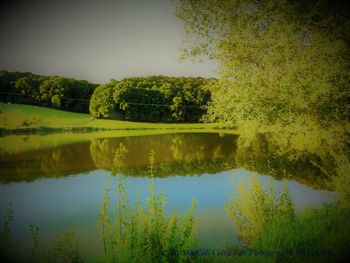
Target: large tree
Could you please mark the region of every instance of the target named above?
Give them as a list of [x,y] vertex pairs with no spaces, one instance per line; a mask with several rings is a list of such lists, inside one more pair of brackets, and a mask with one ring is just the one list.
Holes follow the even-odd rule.
[[183,21],[187,34],[183,51],[184,56],[196,56],[207,55],[220,61],[221,80],[212,85],[213,101],[209,108],[207,117],[208,121],[221,121],[241,125],[251,120],[261,123],[273,123],[277,122],[288,123],[302,117],[318,120],[344,121],[349,119],[350,101],[349,85],[350,79],[349,68],[349,34],[349,10],[345,4],[339,2],[323,1],[241,0],[178,0],[177,5],[177,16]]

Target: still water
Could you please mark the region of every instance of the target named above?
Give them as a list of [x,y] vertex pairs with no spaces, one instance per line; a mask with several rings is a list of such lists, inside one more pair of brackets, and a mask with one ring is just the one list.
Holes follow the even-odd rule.
[[[180,214],[186,214],[190,207],[192,199],[197,200],[196,217],[198,221],[198,247],[220,247],[237,242],[233,227],[228,218],[225,208],[225,204],[230,196],[235,194],[235,185],[257,174],[260,181],[267,185],[271,179],[278,189],[283,178],[287,180],[291,196],[297,211],[301,211],[308,206],[319,206],[323,203],[331,203],[335,194],[327,186],[327,178],[323,178],[318,168],[311,164],[318,156],[305,154],[301,157],[291,159],[282,154],[276,155],[275,149],[268,144],[266,138],[259,135],[252,145],[242,143],[237,135],[218,133],[180,133],[156,135],[100,138],[96,137],[84,140],[60,140],[60,135],[55,135],[55,140],[48,140],[46,135],[16,135],[0,138],[0,207],[2,215],[10,201],[13,205],[14,219],[11,229],[11,236],[14,240],[18,239],[23,250],[31,246],[30,224],[37,225],[40,229],[40,240],[53,239],[56,235],[70,229],[75,229],[82,257],[88,258],[92,255],[101,254],[102,246],[100,231],[97,224],[106,184],[109,177],[116,186],[116,180],[109,172],[114,169],[115,150],[122,146],[127,149],[122,161],[120,171],[125,176],[129,196],[132,202],[139,198],[144,202],[149,194],[149,155],[152,150],[155,158],[154,171],[154,180],[156,191],[165,193],[167,197],[167,209],[169,213],[176,211]],[[22,147],[34,141],[35,147]],[[5,143],[12,140],[17,145]]]

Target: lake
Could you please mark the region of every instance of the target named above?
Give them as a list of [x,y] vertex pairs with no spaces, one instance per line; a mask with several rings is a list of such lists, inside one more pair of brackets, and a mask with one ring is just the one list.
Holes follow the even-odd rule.
[[222,133],[177,133],[140,136],[103,137],[74,134],[36,135],[12,135],[0,138],[0,202],[1,216],[6,209],[9,202],[13,203],[14,220],[11,226],[11,238],[18,239],[23,250],[30,248],[32,240],[28,225],[33,224],[40,228],[40,240],[52,239],[58,234],[70,229],[75,230],[83,258],[88,259],[102,251],[102,241],[98,222],[106,184],[109,179],[115,187],[118,180],[110,172],[114,169],[115,151],[122,146],[127,150],[120,163],[120,173],[124,175],[130,199],[134,203],[138,198],[144,203],[149,193],[150,176],[149,169],[149,152],[154,151],[154,182],[156,191],[166,193],[168,214],[174,211],[184,215],[190,209],[192,198],[196,200],[196,217],[198,221],[198,248],[210,247],[221,248],[238,242],[232,225],[225,210],[225,203],[236,191],[235,185],[244,182],[255,175],[266,187],[271,179],[275,184],[277,191],[283,180],[287,180],[291,196],[297,212],[303,211],[308,206],[320,206],[324,203],[331,203],[335,194],[328,186],[327,179],[313,162],[319,162],[320,158],[317,154],[304,152],[297,157],[279,152],[267,135],[258,135],[248,143],[238,135]]

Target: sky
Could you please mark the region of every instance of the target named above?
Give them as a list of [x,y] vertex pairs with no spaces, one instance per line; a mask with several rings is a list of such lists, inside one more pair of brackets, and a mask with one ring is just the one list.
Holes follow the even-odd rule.
[[107,83],[111,78],[118,79],[131,76],[163,75],[180,76],[194,76],[213,77],[217,76],[214,72],[218,65],[216,61],[206,60],[202,63],[194,63],[188,59],[182,63],[177,60],[181,53],[177,49],[181,47],[184,32],[182,24],[174,15],[175,8],[171,0],[65,0],[13,0],[8,3],[0,3],[0,70],[17,71],[27,71],[42,75],[57,75],[79,79],[84,79],[97,83]]

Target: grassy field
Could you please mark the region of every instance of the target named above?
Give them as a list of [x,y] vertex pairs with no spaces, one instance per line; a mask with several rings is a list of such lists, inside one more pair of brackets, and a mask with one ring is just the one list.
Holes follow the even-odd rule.
[[53,129],[60,129],[67,130],[71,129],[88,128],[94,129],[127,130],[189,130],[193,129],[210,130],[218,128],[219,124],[204,124],[200,123],[192,124],[185,124],[181,123],[177,124],[161,123],[151,123],[135,122],[100,119],[94,119],[88,114],[76,113],[29,105],[9,104],[0,103],[0,128],[4,130],[11,130],[42,129],[46,128]]

